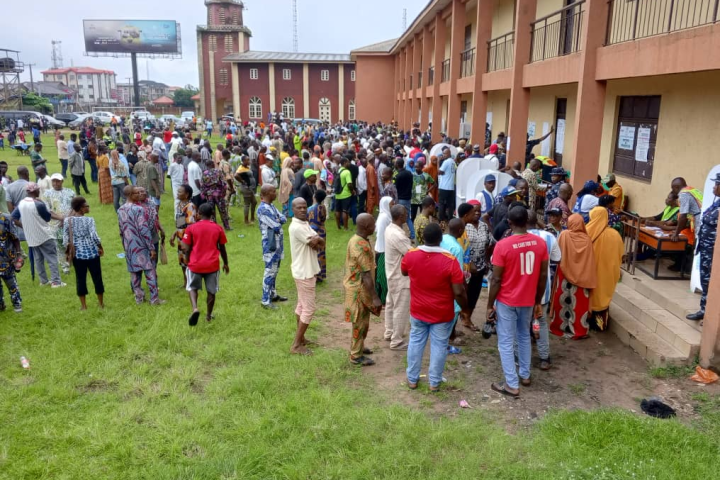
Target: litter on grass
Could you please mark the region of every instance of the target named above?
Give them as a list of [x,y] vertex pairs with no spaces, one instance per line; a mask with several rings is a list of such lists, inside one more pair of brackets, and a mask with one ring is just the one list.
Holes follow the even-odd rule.
[[713,383],[717,381],[719,377],[716,373],[710,370],[705,369],[698,365],[697,365],[695,374],[691,376],[691,380],[695,381],[700,383],[707,384]]

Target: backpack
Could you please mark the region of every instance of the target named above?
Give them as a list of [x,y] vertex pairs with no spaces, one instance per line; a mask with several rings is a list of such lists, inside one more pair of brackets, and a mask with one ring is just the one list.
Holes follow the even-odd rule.
[[83,159],[85,160],[89,160],[91,159],[89,153],[88,146],[84,146],[82,150]]
[[342,180],[341,176],[342,177],[341,173],[346,170],[345,168],[341,168],[338,172],[337,176],[335,176],[333,183],[333,191],[336,193],[341,193],[343,189]]

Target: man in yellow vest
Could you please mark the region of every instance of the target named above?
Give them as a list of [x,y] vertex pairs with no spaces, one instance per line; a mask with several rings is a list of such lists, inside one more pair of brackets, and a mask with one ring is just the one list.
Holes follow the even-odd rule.
[[[693,246],[695,243],[696,230],[699,225],[695,218],[702,213],[702,209],[703,193],[697,189],[687,186],[685,179],[681,177],[677,177],[671,183],[671,191],[679,195],[679,209],[678,222],[674,232],[670,236],[671,241],[678,241],[681,234],[687,237],[689,246]],[[676,260],[676,264],[668,268],[673,271],[680,271],[680,262]],[[691,256],[685,263],[686,269],[691,268],[692,262]]]

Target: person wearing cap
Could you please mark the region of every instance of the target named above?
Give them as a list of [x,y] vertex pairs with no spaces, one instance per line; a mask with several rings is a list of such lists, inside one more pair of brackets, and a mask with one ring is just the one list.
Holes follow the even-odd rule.
[[[52,284],[53,288],[63,287],[67,285],[61,281],[60,272],[58,266],[58,257],[56,241],[56,233],[49,223],[52,219],[62,221],[64,217],[48,210],[46,205],[39,200],[40,188],[36,183],[30,182],[25,187],[27,196],[17,204],[11,215],[16,224],[22,228],[29,247],[31,248],[34,256],[35,268],[38,273],[41,286]],[[51,277],[49,281],[45,267],[46,261],[51,273]]]
[[481,215],[483,215],[491,211],[495,204],[495,199],[494,194],[496,186],[496,176],[491,174],[486,176],[484,180],[484,189],[476,195],[476,200],[480,203]]
[[602,183],[609,195],[612,195],[615,199],[614,203],[611,206],[613,212],[617,214],[622,210],[624,203],[624,194],[622,186],[618,184],[615,176],[613,173],[609,173],[603,178]]
[[303,174],[305,182],[300,188],[298,197],[305,199],[307,207],[313,204],[313,199],[314,195],[317,190],[317,180],[319,173],[318,171],[311,169],[305,169]]
[[559,208],[557,207],[546,210],[545,214],[546,218],[546,226],[545,231],[546,231],[554,235],[555,238],[558,238],[561,232],[567,228],[562,222],[563,216],[563,211]]
[[713,261],[713,254],[717,237],[718,223],[718,219],[720,211],[720,174],[717,174],[713,180],[715,183],[713,190],[714,200],[711,206],[703,213],[700,227],[698,231],[696,243],[696,250],[700,257],[700,279],[702,290],[702,294],[700,302],[700,311],[686,316],[687,320],[698,321],[704,319],[705,310]]
[[598,190],[601,186],[596,182],[592,180],[587,180],[583,187],[577,194],[577,200],[571,212],[580,214],[585,222],[585,223],[589,223],[589,213],[594,207],[598,206],[599,201],[597,196]]
[[551,169],[550,176],[551,184],[546,193],[545,206],[547,210],[549,203],[558,196],[560,186],[565,183],[566,175],[564,168],[560,167],[554,167]]
[[479,144],[475,144],[472,148],[472,154],[467,158],[483,158],[483,155],[479,152],[481,152],[481,148]]
[[[64,217],[70,214],[72,209],[71,204],[74,194],[73,190],[69,188],[63,188],[64,177],[59,173],[55,173],[50,178],[51,188],[45,191],[41,194],[40,198],[46,205],[49,211]],[[70,270],[64,254],[65,250],[63,245],[62,230],[62,224],[57,220],[54,219],[49,222],[55,232],[55,237],[57,244],[58,259],[64,274],[68,274]]]

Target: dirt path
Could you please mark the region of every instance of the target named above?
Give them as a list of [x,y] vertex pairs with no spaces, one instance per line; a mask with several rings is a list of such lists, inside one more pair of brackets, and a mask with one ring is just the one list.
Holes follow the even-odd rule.
[[[484,340],[481,335],[463,328],[465,344],[460,355],[448,355],[444,376],[447,380],[440,394],[430,394],[427,388],[427,366],[429,346],[425,352],[423,374],[418,391],[410,391],[405,384],[405,352],[392,351],[383,339],[384,325],[382,318],[372,317],[366,346],[374,349],[375,366],[364,368],[362,373],[371,377],[379,387],[401,403],[430,409],[441,415],[456,415],[459,409],[459,400],[466,400],[472,408],[486,410],[506,418],[510,429],[532,423],[552,409],[587,409],[617,407],[641,414],[640,400],[656,395],[676,409],[679,418],[689,420],[695,418],[692,395],[702,392],[720,394],[720,385],[700,386],[687,378],[658,379],[651,376],[646,362],[610,332],[595,334],[584,340],[569,340],[551,335],[550,345],[553,368],[549,371],[539,371],[537,352],[534,346],[531,372],[532,386],[521,390],[521,399],[512,399],[492,391],[489,384],[503,378],[497,346],[497,336]],[[330,305],[328,314],[319,319],[329,328],[320,342],[323,347],[347,350],[350,342],[350,325],[342,320],[344,314],[340,292],[327,290],[321,294],[318,305]],[[472,321],[479,326],[484,325],[484,308],[477,308]],[[328,284],[342,286],[339,275],[330,278]],[[477,306],[483,307],[488,299],[485,289]]]

